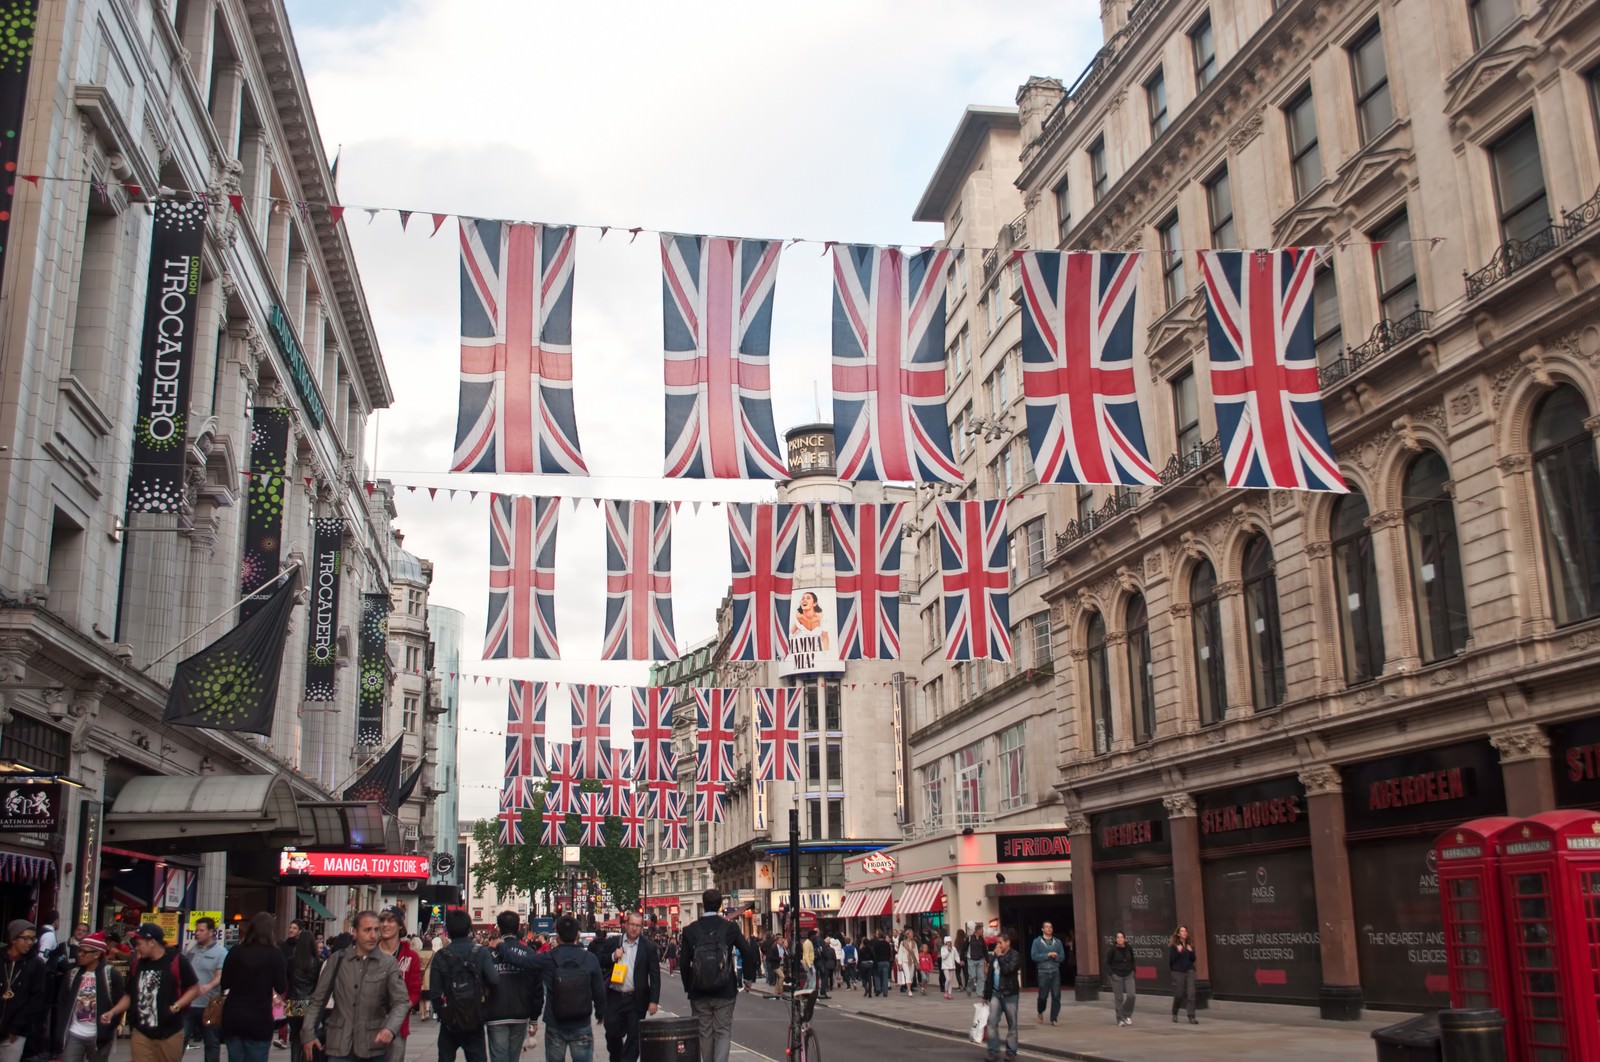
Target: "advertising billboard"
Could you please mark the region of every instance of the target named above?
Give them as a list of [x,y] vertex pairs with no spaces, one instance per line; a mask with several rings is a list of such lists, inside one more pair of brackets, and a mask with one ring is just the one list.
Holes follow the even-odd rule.
[[294,879],[359,879],[426,880],[430,874],[429,857],[422,855],[393,855],[376,853],[320,852],[285,850],[280,853],[280,877]]
[[790,598],[790,614],[787,618],[788,650],[778,665],[781,677],[823,673],[840,674],[846,669],[838,654],[837,609],[833,587],[807,586],[796,587]]

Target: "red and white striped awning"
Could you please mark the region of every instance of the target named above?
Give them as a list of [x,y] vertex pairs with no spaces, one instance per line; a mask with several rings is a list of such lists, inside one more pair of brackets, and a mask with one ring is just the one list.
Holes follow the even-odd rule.
[[847,894],[838,914],[839,918],[861,917],[866,918],[879,917],[889,913],[891,903],[892,887],[869,889]]
[[943,911],[945,902],[941,878],[911,882],[906,885],[898,902],[894,905],[896,916]]

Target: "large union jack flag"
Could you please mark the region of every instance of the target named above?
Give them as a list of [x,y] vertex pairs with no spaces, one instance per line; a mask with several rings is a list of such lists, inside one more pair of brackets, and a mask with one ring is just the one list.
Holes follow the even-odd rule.
[[554,604],[555,566],[559,501],[554,499],[493,494],[490,507],[490,577],[485,659],[559,659]]
[[602,660],[665,660],[677,658],[671,598],[671,503],[609,500],[604,503],[607,538],[607,605]]
[[653,687],[631,687],[633,756],[639,780],[646,784],[647,790],[660,783],[676,786],[677,769],[673,738],[673,724],[674,688]]
[[541,843],[546,846],[562,846],[567,843],[566,830],[566,813],[555,810],[547,806],[542,817]]
[[1293,248],[1274,251],[1201,251],[1200,260],[1207,297],[1207,327],[1212,386],[1227,483],[1233,487],[1321,490],[1342,493],[1347,491],[1329,440],[1321,402],[1312,310],[1316,248]]
[[901,549],[905,505],[873,505],[842,504],[829,506],[833,535],[840,650],[841,659],[898,659],[900,654],[899,622]]
[[725,783],[732,779],[734,772],[733,766],[737,700],[739,692],[738,688],[697,688],[692,691],[696,701],[697,741],[697,775],[706,775],[712,782]]
[[615,747],[610,750],[610,768],[606,778],[601,780],[601,791],[609,808],[615,809],[621,807],[624,800],[631,795],[634,785],[634,779],[631,763],[631,750],[625,747]]
[[598,685],[569,684],[572,718],[572,771],[578,779],[603,779],[609,776],[611,769],[611,687]]
[[581,803],[579,812],[580,836],[580,845],[588,847],[605,847],[605,840],[603,832],[608,810],[604,795],[600,793],[586,792],[581,795]]
[[688,849],[684,801],[684,794],[678,790],[672,790],[662,794],[659,798],[655,809],[655,815],[661,825],[661,847],[666,850],[682,851]]
[[981,659],[1011,660],[1012,650],[1009,622],[1006,503],[998,501],[937,502],[945,624],[945,660],[950,661]]
[[546,725],[549,685],[541,682],[514,681],[510,684],[505,735],[506,741],[505,776],[509,779],[514,777],[531,778],[544,776]]
[[628,793],[621,804],[613,807],[613,813],[620,819],[622,827],[621,846],[632,848],[645,848],[647,818],[644,812],[643,804],[645,799],[644,794]]
[[451,471],[587,475],[578,440],[573,404],[571,327],[574,251],[574,229],[462,218],[461,223],[461,376],[457,434]]
[[562,816],[577,811],[578,779],[572,767],[572,751],[569,745],[555,744],[548,747],[547,778],[545,797],[545,810]]
[[1149,458],[1136,397],[1133,352],[1140,253],[1039,251],[1020,253],[1025,312],[1022,324],[1023,383],[1029,443],[1040,482],[1100,484],[1158,484],[1159,477]]
[[786,504],[734,503],[727,504],[732,565],[731,603],[732,607],[729,659],[743,661],[781,660],[788,650],[787,622],[792,591],[798,533],[802,506]]
[[724,806],[727,783],[708,777],[703,763],[694,781],[695,821],[701,823],[721,823],[724,818]]
[[801,712],[804,690],[796,687],[759,688],[754,691],[756,708],[756,758],[755,777],[757,781],[800,781]]
[[946,416],[945,287],[950,251],[941,249],[908,256],[898,249],[860,245],[845,245],[834,248],[833,359],[834,417],[838,439],[838,479],[961,483],[964,475],[954,459]]
[[522,812],[531,805],[529,780],[524,777],[506,777],[500,795],[498,820],[500,824],[500,844],[519,845],[524,843]]
[[778,447],[771,408],[770,385],[770,329],[780,242],[663,234],[665,425],[666,477],[785,479],[789,474]]

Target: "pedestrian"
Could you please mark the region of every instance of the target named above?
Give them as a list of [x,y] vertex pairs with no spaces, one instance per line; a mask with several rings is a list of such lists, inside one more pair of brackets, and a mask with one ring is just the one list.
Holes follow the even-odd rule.
[[265,1062],[269,1055],[275,1027],[274,1000],[289,992],[286,961],[275,940],[275,917],[269,912],[259,912],[247,924],[237,946],[226,954],[219,976],[219,991],[223,993],[221,1022],[215,1032],[228,1046],[228,1062]]
[[640,1054],[640,1022],[658,1011],[661,987],[659,954],[653,942],[642,935],[643,916],[635,912],[625,915],[622,937],[609,937],[599,957],[603,979],[607,989],[603,1022],[609,1062],[638,1062]]
[[663,950],[667,965],[669,975],[676,974],[678,953],[676,941],[669,939],[665,943]]
[[1173,934],[1169,946],[1169,964],[1172,981],[1172,1022],[1177,1023],[1180,1005],[1186,1002],[1188,1023],[1198,1024],[1195,1014],[1195,978],[1196,952],[1187,926],[1179,925]]
[[958,971],[962,962],[957,944],[953,938],[947,936],[943,940],[940,950],[939,962],[941,974],[941,985],[944,998],[951,999],[953,990],[957,987]]
[[975,924],[973,930],[968,938],[965,951],[967,971],[966,991],[970,997],[981,985],[984,968],[987,957],[987,951],[983,936]]
[[702,894],[702,910],[706,913],[683,929],[680,942],[680,957],[685,988],[698,1026],[702,1062],[728,1062],[734,1008],[739,988],[734,973],[732,953],[736,950],[741,954],[747,983],[752,983],[757,960],[754,951],[736,925],[719,915],[723,895],[712,887]]
[[[418,963],[423,984],[429,983],[431,963],[435,953],[433,947],[435,937],[431,935],[423,939],[423,947],[417,951]],[[416,1009],[420,1021],[427,1022],[433,1020],[431,1001],[425,991],[421,996]]]
[[886,931],[880,930],[873,942],[874,976],[874,992],[880,997],[888,996],[890,972],[895,960],[895,946],[888,940]]
[[[285,938],[277,944],[285,960],[286,969],[292,969],[298,938],[305,925],[297,919],[287,923]],[[285,1021],[274,1031],[273,1047],[286,1048],[291,1047],[289,1027],[292,1017],[289,1013],[291,999],[285,999]]]
[[[578,944],[578,923],[571,915],[564,915],[556,920],[557,946],[548,952],[534,954],[514,953],[507,946],[499,949],[500,957],[515,963],[527,962],[540,972],[544,988],[545,1062],[591,1062],[593,1051],[592,1022],[602,1020],[605,1012],[605,983],[597,958]],[[541,1014],[534,1011],[535,1022]]]
[[133,1062],[180,1062],[184,1048],[184,1017],[200,990],[200,982],[190,961],[167,945],[162,927],[153,923],[144,923],[134,933],[135,960],[131,963],[123,997],[108,1013],[112,1020],[131,1009],[131,1051]]
[[[294,948],[287,961],[289,989],[285,1010],[287,1018],[287,1038],[292,1060],[299,1060],[302,1056],[304,1024],[309,1013],[310,1000],[314,993],[323,961],[319,954],[314,934],[303,929],[294,937]],[[314,1032],[316,1015],[312,1014]]]
[[108,1017],[116,1002],[126,993],[122,975],[106,961],[108,945],[103,933],[81,936],[76,942],[75,969],[64,981],[56,1010],[56,1020],[53,1032],[53,1051],[64,1062],[108,1062],[116,1038],[116,1023]]
[[220,1062],[221,1039],[217,1027],[207,1027],[203,1020],[204,1009],[219,990],[221,969],[229,951],[218,934],[215,920],[207,915],[195,919],[192,931],[193,941],[186,955],[199,981],[199,991],[186,1013],[186,1043],[201,1043],[203,1047],[203,1062]]
[[[314,1058],[316,1051],[325,1049],[329,1062],[385,1059],[410,1005],[398,963],[378,948],[379,920],[377,913],[366,909],[355,915],[351,945],[333,952],[322,969],[306,1012],[314,1026],[302,1049],[307,1062]],[[325,1017],[324,1031],[318,1034],[314,1024],[319,1016]]]
[[1118,930],[1106,957],[1106,969],[1112,986],[1116,1018],[1118,1026],[1131,1026],[1137,991],[1135,976],[1135,956],[1124,932]]
[[1017,1056],[1019,1046],[1018,1007],[1020,984],[1021,955],[1012,949],[1009,935],[1003,931],[996,941],[993,953],[989,959],[983,977],[983,999],[990,1006],[987,1027],[987,1062],[998,1062],[1000,1047],[999,1021],[1004,1017],[1008,1028],[1005,1050],[1005,1062],[1013,1062]]
[[1038,1019],[1042,1024],[1048,1001],[1051,1025],[1057,1025],[1061,1003],[1061,988],[1062,966],[1066,957],[1065,945],[1054,936],[1053,923],[1046,921],[1041,925],[1041,934],[1033,941],[1030,951],[1030,957],[1036,968],[1038,986],[1037,997]]
[[928,993],[928,987],[933,977],[936,968],[934,956],[929,944],[924,943],[919,946],[918,957],[918,981],[924,994]]
[[406,1052],[405,1047],[410,1031],[410,1015],[422,996],[422,966],[419,957],[404,935],[404,910],[396,906],[388,906],[379,911],[379,949],[394,959],[399,966],[409,1001],[407,1012],[399,1033],[389,1047],[388,1062],[404,1062]]
[[[534,960],[535,950],[521,943],[519,938],[520,918],[517,912],[508,910],[497,914],[496,926],[501,938],[494,948],[499,984],[489,999],[486,1026],[488,1059],[492,1062],[516,1062],[523,1048],[531,1023],[542,1008],[544,991],[542,974]],[[512,961],[513,954],[522,958],[521,962]]]
[[902,994],[909,996],[915,993],[915,980],[918,964],[915,939],[911,930],[907,929],[902,932],[896,951],[897,970]]
[[23,1054],[29,1030],[45,1007],[45,966],[30,956],[37,939],[36,926],[24,919],[16,919],[7,924],[6,931],[6,946],[0,966],[0,1042],[0,1062],[19,1062]]
[[49,959],[58,947],[56,924],[59,920],[58,911],[50,910],[45,915],[38,928],[38,936],[37,940],[38,954],[41,959]]
[[446,915],[446,933],[450,939],[449,945],[435,956],[430,968],[430,991],[439,1019],[438,1062],[453,1062],[459,1047],[468,1062],[486,1062],[485,1020],[488,992],[498,984],[498,973],[490,951],[474,943],[472,922],[466,910],[449,910]]

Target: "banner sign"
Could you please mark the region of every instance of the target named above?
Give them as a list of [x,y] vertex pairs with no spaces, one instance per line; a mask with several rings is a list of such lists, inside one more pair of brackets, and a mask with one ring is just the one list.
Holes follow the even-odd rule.
[[14,180],[22,139],[20,135],[26,96],[35,21],[36,0],[8,0],[0,9],[0,14],[9,30],[4,51],[0,56],[0,143],[0,163],[4,168],[5,178],[0,183],[0,278],[4,275],[9,226],[14,192]]
[[363,594],[363,608],[360,629],[359,673],[360,677],[356,740],[359,745],[377,745],[383,737],[383,712],[387,698],[387,619],[392,605],[386,594]]
[[279,575],[284,511],[287,492],[286,468],[289,433],[289,410],[275,407],[256,407],[252,413],[251,452],[251,471],[246,518],[246,537],[241,569],[241,593],[247,596],[240,609],[239,622],[247,620],[266,603],[269,595],[257,595],[257,590]]
[[996,833],[995,838],[996,851],[995,858],[997,863],[1051,862],[1069,862],[1071,857],[1070,835],[1066,829],[1041,828],[1036,830]]
[[280,878],[374,878],[416,880],[426,880],[430,873],[428,856],[422,855],[405,855],[287,850],[280,852]]
[[287,317],[282,307],[274,303],[269,317],[268,330],[273,336],[288,366],[291,379],[302,400],[305,411],[313,426],[320,428],[324,422],[325,410],[313,376]]
[[841,673],[846,669],[838,654],[837,606],[833,587],[796,587],[790,598],[790,614],[787,618],[789,644],[787,653],[778,664],[780,677],[802,674],[827,673]]
[[309,577],[310,597],[308,610],[307,653],[304,698],[306,702],[330,702],[335,700],[335,663],[339,613],[339,595],[342,570],[342,542],[344,531],[344,519],[335,517],[318,519],[315,523],[314,546]]
[[0,832],[26,832],[49,833],[57,829],[62,821],[62,788],[59,782],[41,782],[16,779],[0,780]]
[[180,202],[170,197],[155,202],[138,389],[137,408],[127,503],[129,513],[178,513],[184,494],[184,452],[191,369],[195,348],[195,337],[206,207],[200,200]]
[[77,915],[75,922],[95,925],[101,851],[101,834],[103,807],[102,802],[85,800],[80,803],[80,812],[77,851]]

